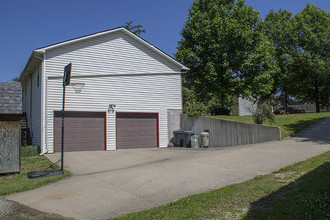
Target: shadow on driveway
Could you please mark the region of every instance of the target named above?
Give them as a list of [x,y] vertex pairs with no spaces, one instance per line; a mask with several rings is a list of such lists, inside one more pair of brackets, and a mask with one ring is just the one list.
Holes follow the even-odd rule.
[[[301,131],[294,135],[294,137],[299,138],[299,141],[304,142],[315,142],[319,144],[330,144],[330,118],[326,118],[316,123]],[[302,121],[301,124],[307,123],[306,122],[306,121]]]

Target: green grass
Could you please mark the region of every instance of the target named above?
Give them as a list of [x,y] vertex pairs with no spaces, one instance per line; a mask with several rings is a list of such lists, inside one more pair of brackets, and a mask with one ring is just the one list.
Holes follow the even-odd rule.
[[[263,124],[268,125],[276,126],[281,128],[281,137],[284,138],[291,136],[295,133],[305,128],[318,121],[327,117],[330,117],[330,112],[323,112],[321,113],[313,113],[297,114],[281,115],[277,115],[275,118],[275,122],[271,123],[267,121]],[[253,116],[224,116],[220,115],[222,116],[210,116],[212,117],[230,120],[245,122],[250,123],[254,123],[252,117]]]
[[165,205],[138,212],[128,214],[114,219],[330,219],[330,213],[329,209],[330,199],[330,189],[329,185],[330,179],[330,151],[320,155],[284,168],[276,172],[266,175],[258,176],[253,179],[237,184],[230,185],[220,189],[211,191],[205,193],[193,195]]
[[46,184],[52,183],[71,175],[68,171],[65,171],[63,175],[54,176],[50,177],[45,177],[33,179],[27,179],[27,172],[43,170],[49,167],[52,163],[46,157],[42,156],[37,156],[33,157],[21,157],[21,172],[18,174],[14,174],[0,175],[0,196],[23,191],[34,189]]

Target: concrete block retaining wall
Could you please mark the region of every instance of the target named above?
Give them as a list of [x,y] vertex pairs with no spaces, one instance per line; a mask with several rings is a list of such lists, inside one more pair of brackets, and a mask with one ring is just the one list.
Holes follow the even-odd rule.
[[210,136],[210,147],[225,147],[242,145],[260,143],[269,141],[273,141],[280,140],[281,138],[280,128],[278,127],[269,126],[239,122],[229,120],[219,119],[209,117],[197,116],[193,116],[181,115],[181,128],[185,130],[192,130],[195,134],[199,134],[205,130],[209,130]]

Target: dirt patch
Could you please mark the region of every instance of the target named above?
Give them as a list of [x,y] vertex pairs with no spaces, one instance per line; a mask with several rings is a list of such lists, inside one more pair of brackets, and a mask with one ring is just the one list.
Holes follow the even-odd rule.
[[36,164],[28,164],[30,165],[26,165],[22,166],[22,169],[32,168],[36,167],[40,167],[40,165]]
[[44,220],[71,220],[74,218],[68,218],[58,215],[39,211],[35,209],[25,206],[13,201],[8,200],[2,197],[0,197],[0,219],[8,219],[27,220],[25,219]]

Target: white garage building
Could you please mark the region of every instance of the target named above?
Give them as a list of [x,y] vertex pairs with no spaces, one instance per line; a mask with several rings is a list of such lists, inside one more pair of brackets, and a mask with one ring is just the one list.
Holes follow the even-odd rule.
[[[65,151],[96,150],[109,150],[144,147],[166,147],[172,130],[179,127],[178,124],[169,128],[168,121],[179,123],[179,114],[182,109],[181,84],[181,73],[189,69],[154,46],[124,28],[121,27],[35,49],[32,53],[20,77],[23,87],[23,109],[27,118],[27,122],[34,145],[40,145],[43,152],[51,153],[60,151],[62,94],[63,69],[67,64],[72,63],[71,83],[82,83],[86,84],[78,95],[71,86],[66,86],[65,123]],[[109,105],[115,105],[112,112]]]

